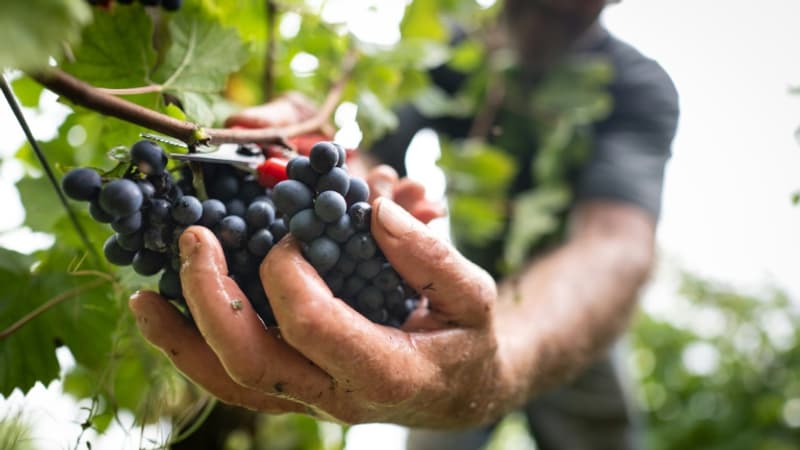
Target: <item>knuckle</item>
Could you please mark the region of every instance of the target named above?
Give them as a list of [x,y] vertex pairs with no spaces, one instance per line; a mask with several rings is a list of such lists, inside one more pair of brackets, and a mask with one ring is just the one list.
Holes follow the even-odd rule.
[[229,366],[228,371],[231,378],[238,384],[245,387],[253,389],[257,389],[264,384],[267,373],[266,367],[249,360],[246,361],[238,360]]

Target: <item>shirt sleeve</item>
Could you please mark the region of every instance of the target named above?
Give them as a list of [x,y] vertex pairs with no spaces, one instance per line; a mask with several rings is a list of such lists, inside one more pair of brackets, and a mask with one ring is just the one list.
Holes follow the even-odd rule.
[[594,199],[606,199],[617,200],[641,207],[656,218],[660,215],[662,189],[665,165],[671,154],[671,147],[678,121],[678,95],[670,77],[656,62],[643,56],[631,47],[613,39],[609,45],[616,47],[610,52],[617,76],[611,87],[611,92],[614,102],[613,110],[609,117],[594,128],[593,154],[579,176],[577,191],[578,202]]

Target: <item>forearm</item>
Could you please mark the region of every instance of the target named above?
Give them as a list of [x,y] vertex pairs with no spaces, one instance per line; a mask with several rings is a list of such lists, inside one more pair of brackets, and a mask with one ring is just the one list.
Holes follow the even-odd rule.
[[647,277],[653,261],[652,236],[652,225],[642,216],[641,222],[632,228],[619,229],[612,224],[597,223],[582,230],[562,247],[533,263],[518,276],[504,281],[500,288],[497,319],[500,350],[514,372],[513,379],[519,383],[514,389],[522,400],[573,377],[604,351],[623,330],[634,307],[637,293]]

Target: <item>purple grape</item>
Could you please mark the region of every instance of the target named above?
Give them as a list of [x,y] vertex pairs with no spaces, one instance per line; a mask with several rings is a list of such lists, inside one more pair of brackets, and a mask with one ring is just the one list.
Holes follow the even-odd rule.
[[332,143],[323,141],[316,144],[311,148],[309,158],[311,166],[317,173],[324,174],[328,173],[333,168],[337,165],[339,158],[339,151]]
[[116,217],[126,217],[138,211],[142,205],[143,201],[142,193],[138,186],[132,181],[125,179],[118,179],[110,182],[103,187],[99,196],[99,204],[105,211]]
[[66,173],[62,180],[62,187],[66,195],[74,200],[88,201],[96,199],[101,191],[101,177],[95,170],[88,168],[76,168]]
[[162,174],[166,166],[167,160],[166,155],[161,147],[157,144],[148,140],[142,140],[133,145],[130,152],[132,163],[138,168],[139,172],[149,175],[157,175]]
[[330,223],[336,222],[345,215],[346,209],[346,201],[340,194],[334,191],[324,191],[318,195],[314,204],[314,210],[316,214],[323,222]]

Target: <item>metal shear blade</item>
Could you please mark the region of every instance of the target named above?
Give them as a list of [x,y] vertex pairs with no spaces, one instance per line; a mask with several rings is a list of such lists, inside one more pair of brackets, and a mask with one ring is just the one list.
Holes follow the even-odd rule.
[[191,161],[222,164],[229,164],[242,166],[246,166],[252,168],[265,161],[264,155],[260,153],[243,153],[239,151],[240,144],[222,144],[214,151],[202,153],[170,153],[168,158],[185,161]]

